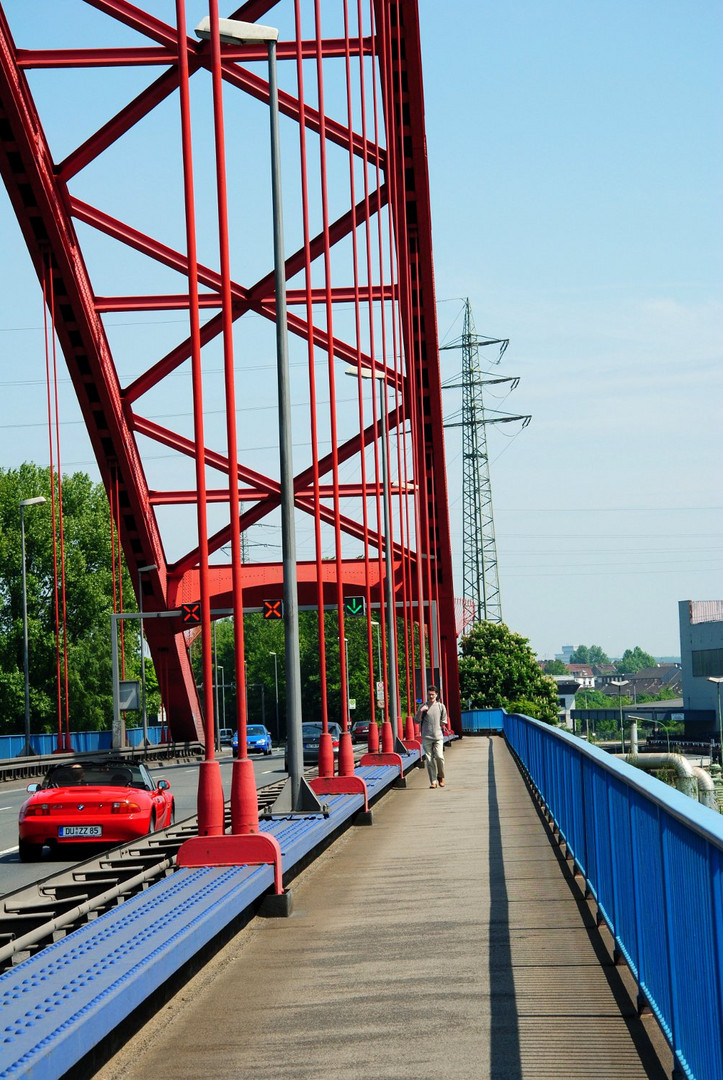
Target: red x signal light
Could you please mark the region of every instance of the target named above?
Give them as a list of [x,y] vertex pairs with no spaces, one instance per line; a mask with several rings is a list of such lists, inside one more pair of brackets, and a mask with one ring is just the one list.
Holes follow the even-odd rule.
[[279,620],[283,618],[283,600],[263,600],[262,605],[262,610],[264,619],[271,620]]
[[200,601],[198,602],[181,604],[181,619],[184,626],[187,627],[198,626],[201,622],[201,606]]

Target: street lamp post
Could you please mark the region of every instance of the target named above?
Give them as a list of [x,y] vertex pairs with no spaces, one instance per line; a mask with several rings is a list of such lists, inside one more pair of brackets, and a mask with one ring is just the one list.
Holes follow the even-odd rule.
[[623,722],[623,718],[621,698],[621,691],[623,686],[628,685],[628,680],[611,680],[609,684],[618,687],[619,716],[621,736],[621,748],[623,755],[625,752],[625,740]]
[[379,623],[371,619],[371,626],[375,628],[377,640],[377,656],[378,678],[381,682],[383,678],[381,652],[381,628]]
[[723,677],[715,677],[709,676],[708,681],[715,684],[717,689],[717,729],[718,747],[719,761],[723,751],[723,726],[721,718],[721,685],[723,682]]
[[277,653],[274,651],[270,651],[269,655],[273,656],[274,660],[274,672],[275,694],[275,730],[276,740],[278,741],[280,737],[279,720],[279,704],[278,681],[278,668]]
[[28,756],[33,753],[30,736],[29,666],[28,631],[27,598],[26,561],[24,512],[26,506],[40,505],[46,503],[46,498],[41,496],[20,500],[21,532],[22,589],[23,599],[24,662],[25,716],[25,724],[24,728],[25,742],[23,756]]
[[347,722],[350,726],[351,721],[349,703],[351,698],[349,678],[349,658],[348,639],[345,635],[344,639],[345,651],[346,685],[347,691],[346,711]]
[[141,669],[141,689],[142,711],[143,741],[144,747],[149,745],[146,700],[145,657],[144,643],[143,614],[143,601],[142,574],[146,572],[152,572],[158,569],[156,564],[152,564],[138,568],[139,592],[138,590],[140,621],[140,647]]
[[[221,719],[219,724],[217,724],[217,730],[219,733],[221,727],[226,728],[226,714],[225,691],[225,670],[223,665],[217,665],[217,680],[218,678],[218,672],[220,672],[221,678]],[[218,706],[217,708],[217,717],[218,715]]]

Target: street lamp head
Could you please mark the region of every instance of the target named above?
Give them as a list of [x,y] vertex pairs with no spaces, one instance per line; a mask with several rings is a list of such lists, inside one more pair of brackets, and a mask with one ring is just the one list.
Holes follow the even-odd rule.
[[715,684],[723,684],[723,677],[707,677],[707,681],[709,681]]
[[46,503],[47,499],[43,496],[36,496],[38,497],[33,497],[22,500],[20,500],[19,505],[22,507],[34,505],[38,505]]
[[610,685],[621,687],[629,684],[629,680],[625,679],[626,680],[610,680]]
[[373,372],[370,368],[363,366],[358,367],[347,367],[344,372],[345,375],[358,378],[360,374],[362,379],[370,379],[375,378],[379,380],[383,380],[385,376],[384,371],[378,369]]
[[[277,28],[236,20],[219,18],[218,22],[219,30],[219,38],[222,44],[237,45],[265,43],[277,41],[279,32]],[[211,22],[209,16],[203,18],[195,29],[196,36],[203,40],[209,40],[211,36]]]
[[156,571],[159,567],[155,564],[152,564],[144,566],[138,568],[138,573],[140,573]]

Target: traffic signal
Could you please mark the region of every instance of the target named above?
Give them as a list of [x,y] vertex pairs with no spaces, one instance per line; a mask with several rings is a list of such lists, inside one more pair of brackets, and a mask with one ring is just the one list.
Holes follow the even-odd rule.
[[181,605],[181,617],[183,625],[186,627],[198,626],[201,622],[201,606],[200,601],[192,603],[185,603]]
[[263,600],[262,604],[263,618],[269,620],[279,620],[283,618],[283,600]]
[[364,616],[366,611],[365,599],[363,596],[345,597],[344,606],[345,614],[352,616]]

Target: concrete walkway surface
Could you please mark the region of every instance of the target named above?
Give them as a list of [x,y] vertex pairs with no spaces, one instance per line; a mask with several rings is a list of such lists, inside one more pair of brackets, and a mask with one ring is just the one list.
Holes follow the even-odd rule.
[[286,920],[254,919],[126,1045],[124,1051],[95,1074],[101,1080],[307,1080],[427,1080],[664,1080],[672,1064],[654,1020],[636,1018],[629,973],[613,966],[587,905],[546,829],[502,737],[467,737],[447,752],[447,788],[430,790],[425,771],[413,769],[406,789],[393,789],[375,808],[372,828],[352,828],[294,882],[294,915]]

